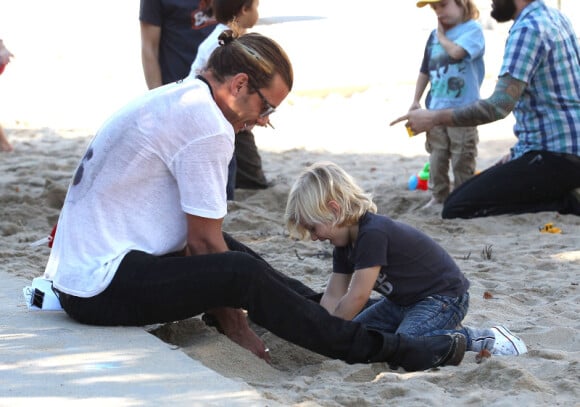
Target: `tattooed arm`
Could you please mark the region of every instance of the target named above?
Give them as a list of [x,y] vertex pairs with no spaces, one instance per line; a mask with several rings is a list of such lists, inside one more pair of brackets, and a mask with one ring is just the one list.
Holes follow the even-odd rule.
[[413,110],[393,121],[391,125],[407,119],[407,124],[415,134],[429,130],[436,125],[457,127],[468,126],[475,126],[491,122],[505,118],[513,109],[517,101],[521,96],[526,87],[526,83],[518,80],[507,74],[500,77],[493,93],[488,99],[477,101],[464,107],[454,109],[432,110]]
[[451,116],[451,123],[447,125],[459,126],[474,126],[491,122],[505,118],[512,110],[525,89],[526,83],[513,78],[508,74],[499,78],[493,93],[488,99],[478,101],[467,106],[453,110]]

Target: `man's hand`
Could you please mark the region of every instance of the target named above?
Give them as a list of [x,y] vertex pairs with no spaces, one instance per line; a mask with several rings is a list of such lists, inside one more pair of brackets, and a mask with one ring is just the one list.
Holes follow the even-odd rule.
[[391,126],[398,123],[406,120],[407,121],[405,125],[410,128],[415,135],[429,130],[436,125],[435,119],[435,115],[434,111],[430,110],[421,109],[417,109],[408,112],[404,115],[396,119],[390,123]]

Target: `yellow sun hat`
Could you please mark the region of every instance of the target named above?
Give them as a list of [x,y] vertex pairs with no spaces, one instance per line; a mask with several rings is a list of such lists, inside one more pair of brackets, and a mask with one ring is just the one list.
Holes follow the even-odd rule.
[[425,0],[423,1],[418,1],[416,5],[416,6],[420,8],[432,3],[436,3],[442,1],[440,0]]

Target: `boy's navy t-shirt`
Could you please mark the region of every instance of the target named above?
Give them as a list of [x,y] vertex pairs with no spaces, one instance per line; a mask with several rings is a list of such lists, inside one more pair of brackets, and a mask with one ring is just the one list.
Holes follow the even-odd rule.
[[393,302],[400,305],[410,305],[434,294],[456,297],[463,295],[469,289],[469,282],[450,255],[437,243],[424,233],[410,226],[383,216],[367,212],[359,221],[359,232],[354,246],[335,247],[333,257],[333,273],[351,274],[360,269],[377,266],[382,266],[373,290],[383,295]]

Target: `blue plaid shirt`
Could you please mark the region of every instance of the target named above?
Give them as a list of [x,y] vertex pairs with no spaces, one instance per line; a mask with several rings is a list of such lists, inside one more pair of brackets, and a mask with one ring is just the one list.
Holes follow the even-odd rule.
[[500,76],[507,74],[528,84],[525,91],[515,106],[513,113],[516,119],[514,131],[518,141],[512,149],[512,158],[516,158],[531,150],[543,150],[580,155],[580,49],[576,35],[569,20],[557,10],[546,6],[543,0],[535,0],[526,7],[517,18],[510,30],[506,45],[503,63],[500,72]]

